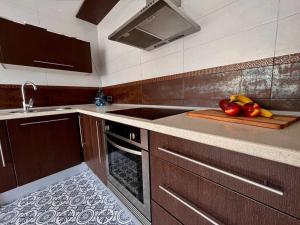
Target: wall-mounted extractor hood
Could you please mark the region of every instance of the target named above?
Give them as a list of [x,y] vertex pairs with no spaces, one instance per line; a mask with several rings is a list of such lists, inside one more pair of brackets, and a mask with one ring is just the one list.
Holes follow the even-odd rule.
[[148,0],[146,6],[138,13],[109,36],[109,39],[146,50],[151,50],[187,35],[194,33],[200,30],[200,26],[189,18],[184,13],[180,8],[181,0]]

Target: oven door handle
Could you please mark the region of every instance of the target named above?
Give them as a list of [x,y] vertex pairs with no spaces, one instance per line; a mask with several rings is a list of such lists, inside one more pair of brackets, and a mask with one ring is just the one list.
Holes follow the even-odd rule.
[[116,148],[117,148],[122,151],[132,154],[141,156],[142,154],[142,152],[140,151],[133,150],[119,145],[114,142],[107,137],[107,136],[106,134],[106,139],[110,144]]

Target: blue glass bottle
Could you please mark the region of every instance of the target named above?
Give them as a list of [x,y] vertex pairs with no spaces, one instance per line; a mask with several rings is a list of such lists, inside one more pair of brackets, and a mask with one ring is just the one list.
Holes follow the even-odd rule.
[[102,90],[99,90],[96,95],[95,98],[95,103],[97,107],[105,106],[106,104],[105,96]]

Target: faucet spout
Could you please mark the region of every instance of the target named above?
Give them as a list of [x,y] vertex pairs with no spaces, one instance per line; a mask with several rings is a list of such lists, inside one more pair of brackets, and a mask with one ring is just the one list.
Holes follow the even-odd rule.
[[31,98],[29,102],[30,103],[26,103],[25,90],[25,86],[29,85],[32,86],[35,91],[37,90],[37,88],[35,84],[32,82],[28,81],[24,83],[23,83],[21,88],[23,103],[22,101],[23,107],[24,112],[28,112],[29,108],[32,108],[33,104],[33,100]]

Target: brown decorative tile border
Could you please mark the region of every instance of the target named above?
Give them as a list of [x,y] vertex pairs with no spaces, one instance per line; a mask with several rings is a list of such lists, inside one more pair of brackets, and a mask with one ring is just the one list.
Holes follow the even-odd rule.
[[300,53],[296,53],[294,54],[279,56],[274,58],[274,65],[288,64],[300,62]]
[[[246,94],[267,108],[276,109],[295,110],[299,110],[299,106],[294,105],[299,102],[296,98],[289,102],[288,99],[300,96],[300,63],[300,53],[288,55],[268,58],[246,62],[182,73],[116,85],[103,88],[104,92],[113,96],[114,100],[117,95],[117,103],[132,103],[145,104],[168,105],[197,106],[205,106],[216,107],[219,100],[233,93],[242,93]],[[287,88],[287,85],[293,83],[293,88]],[[285,84],[284,90],[280,90],[281,84]],[[277,99],[279,95],[285,101]],[[275,98],[271,98],[273,93]],[[137,96],[139,92],[141,96]],[[135,93],[134,98],[132,93]]]

